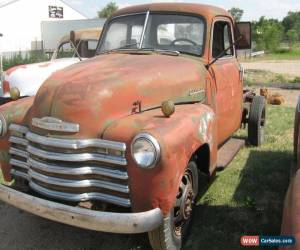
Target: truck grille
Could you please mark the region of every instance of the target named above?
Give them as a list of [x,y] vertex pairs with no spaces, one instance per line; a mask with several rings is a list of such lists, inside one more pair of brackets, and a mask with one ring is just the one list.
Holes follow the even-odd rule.
[[129,195],[128,176],[126,168],[127,162],[125,156],[126,146],[124,143],[108,141],[99,139],[62,139],[43,136],[33,133],[23,126],[12,124],[9,128],[11,135],[9,140],[11,144],[9,152],[11,156],[10,163],[12,167],[11,174],[15,177],[23,178],[28,180],[30,188],[39,193],[47,197],[65,201],[77,202],[95,200],[113,204],[125,207],[131,207]]

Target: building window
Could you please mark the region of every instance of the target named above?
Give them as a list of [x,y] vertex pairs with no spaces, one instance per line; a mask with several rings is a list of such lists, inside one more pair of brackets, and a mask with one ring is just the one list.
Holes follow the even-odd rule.
[[49,6],[49,18],[57,18],[62,19],[63,17],[63,7],[53,6]]

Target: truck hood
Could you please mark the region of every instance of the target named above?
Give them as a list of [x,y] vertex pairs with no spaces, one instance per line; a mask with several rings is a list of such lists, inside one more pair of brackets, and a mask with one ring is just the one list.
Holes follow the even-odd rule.
[[[7,70],[5,73],[5,79],[10,88],[16,87],[20,90],[21,96],[34,96],[42,84],[52,73],[71,65],[79,62],[79,58],[65,58],[61,59],[56,59],[48,62],[44,62],[32,64],[24,65],[17,66]],[[9,93],[4,93],[8,98]]]
[[170,100],[184,102],[193,98],[194,93],[203,92],[205,80],[206,69],[199,59],[194,59],[182,56],[170,56],[151,53],[143,54],[111,53],[113,54],[102,55],[71,66],[61,71],[54,73],[42,86],[37,93],[32,111],[32,118],[54,117],[66,122],[76,123],[80,125],[80,132],[74,137],[100,137],[105,129],[116,120],[135,113],[139,110],[133,104],[140,100],[142,110],[160,106],[163,101]]

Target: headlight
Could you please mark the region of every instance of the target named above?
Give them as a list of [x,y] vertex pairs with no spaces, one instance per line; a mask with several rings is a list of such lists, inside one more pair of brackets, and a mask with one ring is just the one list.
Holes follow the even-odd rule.
[[160,157],[160,148],[159,144],[155,138],[149,134],[145,133],[141,133],[134,138],[131,149],[133,159],[134,159],[138,166],[142,168],[151,168],[155,167],[155,166],[158,161]]

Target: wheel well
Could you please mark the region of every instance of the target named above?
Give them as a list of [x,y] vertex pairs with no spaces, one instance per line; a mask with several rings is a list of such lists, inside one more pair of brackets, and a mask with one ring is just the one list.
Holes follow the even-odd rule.
[[197,150],[193,155],[192,159],[196,162],[197,166],[198,169],[202,172],[206,174],[209,174],[210,162],[210,153],[209,146],[208,144],[204,144],[198,149]]

